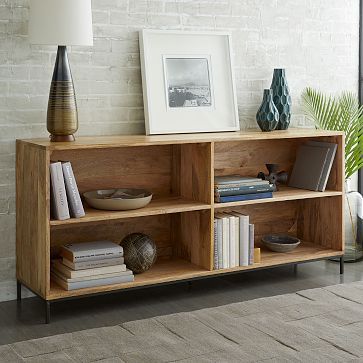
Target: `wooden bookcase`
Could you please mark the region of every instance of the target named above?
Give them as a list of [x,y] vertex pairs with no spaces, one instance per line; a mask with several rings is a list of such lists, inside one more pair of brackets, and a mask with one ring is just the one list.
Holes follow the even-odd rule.
[[[344,137],[340,132],[317,131],[313,129],[292,129],[267,133],[252,131],[205,134],[150,136],[79,137],[76,142],[64,143],[52,143],[45,139],[17,140],[17,201],[16,242],[18,292],[22,284],[46,301],[48,320],[50,302],[66,298],[183,280],[188,280],[222,274],[297,263],[343,255],[344,246],[343,225]],[[130,232],[142,232],[151,236],[157,244],[158,256],[156,264],[147,272],[137,275],[132,283],[120,284],[66,291],[50,280],[50,261],[57,253],[60,245],[71,242],[81,242],[98,239],[109,239],[119,243]],[[254,176],[265,169],[265,163],[279,163],[282,169],[291,172],[298,145],[312,139],[338,143],[338,148],[326,191],[319,192],[283,187],[269,199],[218,204],[214,202],[213,191],[214,175],[224,175],[236,173],[247,176]],[[90,208],[85,205],[86,216],[80,219],[50,220],[50,190],[49,163],[54,160],[66,160],[71,161],[80,191],[124,187],[135,187],[150,189],[154,195],[152,202],[144,208],[130,211],[103,211]],[[302,244],[293,252],[282,254],[261,250],[261,263],[246,267],[238,267],[231,269],[213,270],[213,221],[215,212],[230,209],[241,211],[249,215],[256,232],[255,244],[259,247],[261,236],[273,232],[288,232],[302,239]]]

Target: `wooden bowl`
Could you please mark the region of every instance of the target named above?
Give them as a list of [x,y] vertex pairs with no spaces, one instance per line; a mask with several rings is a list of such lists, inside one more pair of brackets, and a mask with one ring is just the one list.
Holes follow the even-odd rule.
[[118,189],[100,190],[91,191],[83,193],[84,198],[89,205],[94,208],[104,210],[114,210],[114,211],[138,209],[144,207],[149,204],[152,198],[152,193],[146,190],[142,189],[129,189],[122,188]]
[[287,235],[279,234],[272,234],[262,237],[262,244],[266,247],[272,251],[282,253],[289,252],[295,249],[301,242],[298,238]]

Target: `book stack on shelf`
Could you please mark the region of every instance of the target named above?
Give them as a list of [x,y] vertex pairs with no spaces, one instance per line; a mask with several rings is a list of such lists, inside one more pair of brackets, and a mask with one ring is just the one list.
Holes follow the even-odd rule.
[[268,198],[272,198],[272,193],[274,190],[274,185],[269,183],[269,181],[258,178],[252,177],[245,177],[238,175],[230,175],[226,176],[218,176],[214,178],[215,186],[214,190],[215,194],[215,201],[219,203],[250,200]]
[[325,142],[310,141],[299,146],[295,163],[289,181],[289,186],[302,189],[306,189],[314,191],[325,191],[337,149],[337,144],[333,143]]
[[251,224],[248,216],[235,211],[232,211],[227,213],[216,213],[214,221],[214,269],[218,269],[231,268],[239,266],[246,266],[254,264],[254,224]]
[[134,281],[134,276],[132,271],[125,267],[123,253],[123,247],[110,241],[96,241],[94,242],[61,245],[60,252],[61,259],[53,260],[51,269],[52,279],[59,285],[67,290],[72,290],[89,287],[124,283]]
[[65,220],[71,217],[78,218],[85,216],[85,213],[71,164],[70,162],[52,162],[50,165],[51,197],[51,218],[58,220]]

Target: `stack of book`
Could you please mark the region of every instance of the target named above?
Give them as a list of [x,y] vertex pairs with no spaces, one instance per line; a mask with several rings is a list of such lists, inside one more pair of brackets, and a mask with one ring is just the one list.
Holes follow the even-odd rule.
[[135,279],[132,271],[125,267],[123,253],[123,247],[110,241],[96,241],[92,242],[63,245],[60,249],[60,253],[61,259],[57,259],[52,261],[51,273],[53,281],[68,291],[82,288],[131,282]]
[[215,201],[219,203],[250,200],[266,198],[272,198],[272,193],[274,189],[274,185],[269,183],[269,181],[258,178],[250,177],[245,177],[238,175],[231,175],[227,176],[217,176],[214,181],[215,183]]
[[297,155],[289,182],[289,186],[297,188],[306,189],[314,191],[325,191],[326,187],[334,160],[337,148],[337,144],[328,142],[310,141],[298,147]]
[[231,268],[239,266],[246,266],[254,264],[254,224],[249,223],[249,216],[234,211],[226,213],[219,213],[215,215],[214,224],[214,269],[218,269]]
[[51,193],[51,218],[58,220],[65,220],[71,217],[78,218],[83,217],[85,214],[83,206],[71,164],[70,162],[51,162],[50,167]]

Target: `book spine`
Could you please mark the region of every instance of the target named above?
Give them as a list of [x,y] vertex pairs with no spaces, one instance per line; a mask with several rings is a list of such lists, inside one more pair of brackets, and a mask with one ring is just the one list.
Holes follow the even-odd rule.
[[94,251],[86,251],[78,252],[74,253],[65,247],[67,246],[62,246],[60,251],[60,255],[65,258],[74,263],[83,262],[93,261],[107,259],[123,257],[123,250],[121,246],[114,248],[107,249]]
[[85,214],[83,206],[77,185],[74,175],[72,167],[70,162],[62,162],[62,166],[68,200],[72,217],[79,218],[85,216]]
[[217,221],[215,218],[214,223],[214,269],[217,270],[218,270],[218,236],[217,225]]
[[51,208],[54,214],[54,218],[58,220],[62,220],[69,219],[70,217],[67,199],[65,185],[64,180],[61,163],[60,162],[50,163],[50,174],[52,193],[51,192],[52,198],[52,204],[53,204]]
[[221,219],[217,219],[217,242],[218,260],[218,265],[219,269],[221,269],[223,265],[223,246],[222,248],[223,242],[223,223]]
[[227,202],[240,201],[252,200],[268,198],[272,198],[272,192],[263,192],[265,193],[248,194],[244,195],[239,195],[222,197],[218,197],[215,201],[223,203]]
[[223,240],[222,244],[223,252],[223,268],[228,268],[229,266],[229,219],[225,217],[223,219],[222,217],[223,225]]
[[254,263],[254,224],[249,224],[249,265],[253,265]]
[[80,262],[74,263],[65,258],[63,258],[62,263],[72,269],[78,271],[76,270],[81,270],[94,268],[111,266],[115,265],[124,264],[124,257],[120,257],[118,258],[100,260],[85,262]]
[[268,184],[266,185],[252,186],[233,188],[220,189],[216,188],[215,191],[215,196],[218,197],[228,196],[241,195],[252,194],[266,192],[272,192],[273,190],[273,186],[272,184]]
[[229,267],[232,268],[234,267],[235,255],[235,251],[234,242],[235,244],[234,237],[235,233],[234,232],[234,218],[232,217],[228,217],[229,221]]
[[231,188],[236,188],[250,186],[260,186],[267,185],[270,183],[266,180],[260,180],[258,181],[247,182],[241,183],[233,183],[223,184],[215,183],[214,186],[215,189],[222,189],[220,190]]
[[240,260],[239,262],[240,266],[248,266],[249,262],[249,217],[247,216],[241,216],[240,219]]
[[239,266],[240,245],[239,238],[239,234],[240,234],[239,230],[239,226],[240,222],[239,217],[235,217],[234,219],[235,227],[235,258],[234,265],[235,267]]

